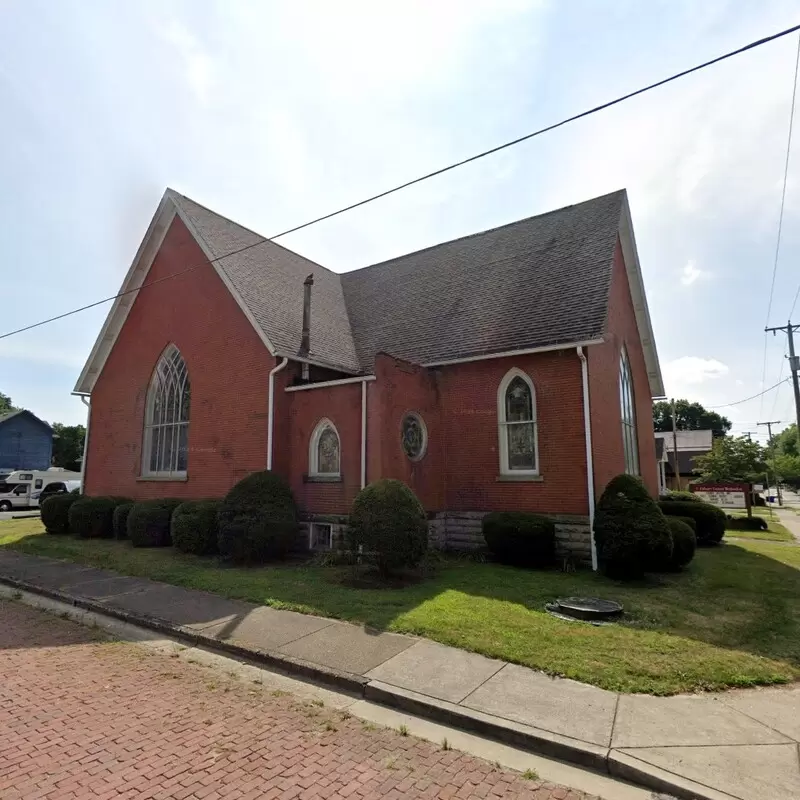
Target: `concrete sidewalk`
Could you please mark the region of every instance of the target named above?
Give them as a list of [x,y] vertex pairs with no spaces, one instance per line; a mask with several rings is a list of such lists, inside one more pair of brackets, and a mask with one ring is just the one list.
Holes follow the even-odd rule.
[[752,800],[792,800],[800,796],[800,687],[793,686],[665,698],[618,694],[413,637],[367,630],[347,623],[274,609],[75,564],[0,551],[0,581],[169,632],[198,644],[227,651],[297,675],[340,686],[369,699],[562,759],[574,761],[680,797]]
[[794,510],[774,508],[773,510],[781,524],[785,526],[794,537],[798,544],[800,544],[800,517],[792,511]]

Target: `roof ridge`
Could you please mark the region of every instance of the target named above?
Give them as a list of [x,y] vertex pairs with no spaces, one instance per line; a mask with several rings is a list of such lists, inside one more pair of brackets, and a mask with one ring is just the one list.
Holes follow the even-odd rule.
[[617,195],[624,196],[628,190],[623,188],[577,203],[569,204],[560,208],[526,217],[491,227],[481,231],[447,240],[412,251],[388,258],[381,261],[341,273],[342,277],[356,273],[361,273],[368,269],[385,265],[391,262],[397,262],[409,257],[415,256],[448,244],[469,240],[498,230],[510,228],[534,219],[539,219],[571,209],[596,202]]
[[[270,243],[293,255],[303,259],[320,268],[327,271],[336,276],[342,275],[313,260],[306,256],[283,245],[271,238],[269,238],[258,232],[216,211],[186,195],[183,194],[167,186],[167,192],[171,197],[176,196],[188,201],[196,206],[213,215],[228,222],[249,233],[262,239],[259,244]],[[224,255],[217,258],[225,258],[229,256]]]

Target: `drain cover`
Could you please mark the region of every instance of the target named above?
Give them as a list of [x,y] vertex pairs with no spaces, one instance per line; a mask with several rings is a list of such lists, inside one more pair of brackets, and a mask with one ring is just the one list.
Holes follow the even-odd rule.
[[558,599],[554,605],[553,611],[573,618],[591,621],[599,621],[611,619],[620,615],[624,607],[618,602],[596,598],[568,597]]

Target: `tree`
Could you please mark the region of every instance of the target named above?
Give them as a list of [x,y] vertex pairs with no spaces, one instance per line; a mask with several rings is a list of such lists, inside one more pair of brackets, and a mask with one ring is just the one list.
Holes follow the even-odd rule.
[[793,423],[779,433],[772,437],[769,448],[771,452],[775,456],[783,455],[796,457],[800,456],[800,444],[798,441],[797,427],[796,423]]
[[727,482],[745,481],[746,482],[755,481],[763,477],[767,467],[765,450],[760,444],[745,437],[732,437],[722,436],[715,439],[711,451],[704,455],[695,457],[695,471],[704,480]]
[[4,393],[0,392],[0,414],[4,414],[9,413],[20,410],[20,409],[14,406],[10,397]]
[[[732,427],[731,421],[715,412],[707,410],[700,404],[696,402],[692,403],[685,399],[675,400],[676,422],[677,430],[712,430],[715,437],[724,436]],[[668,401],[658,401],[653,404],[653,415],[654,431],[659,432],[669,432],[673,431],[672,422],[672,404]]]
[[84,425],[76,425],[70,426],[59,423],[53,423],[53,450],[52,465],[80,472],[81,464],[79,460],[82,456],[86,429]]

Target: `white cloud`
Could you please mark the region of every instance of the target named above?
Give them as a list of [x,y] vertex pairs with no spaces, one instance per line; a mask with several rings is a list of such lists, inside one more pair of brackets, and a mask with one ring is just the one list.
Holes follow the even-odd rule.
[[214,61],[195,36],[183,25],[173,18],[167,25],[158,28],[159,33],[164,40],[175,48],[177,54],[183,63],[186,80],[195,96],[204,106],[208,104],[211,90],[215,81],[214,72]]
[[689,260],[685,265],[681,271],[680,281],[683,286],[690,286],[699,280],[704,280],[710,277],[710,272],[698,268],[693,260]]
[[56,340],[52,342],[34,342],[21,336],[0,340],[0,359],[10,359],[35,364],[82,369],[85,362],[85,354],[80,347],[63,346]]
[[663,370],[667,386],[668,392],[679,395],[679,390],[688,385],[697,385],[706,381],[718,379],[728,374],[730,367],[716,359],[707,359],[694,356],[684,356],[673,360],[664,365]]

